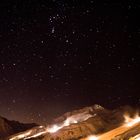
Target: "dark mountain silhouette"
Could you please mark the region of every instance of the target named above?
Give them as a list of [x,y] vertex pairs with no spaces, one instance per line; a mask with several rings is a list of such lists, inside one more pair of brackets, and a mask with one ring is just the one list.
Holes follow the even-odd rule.
[[0,139],[2,139],[3,138],[11,135],[17,133],[24,131],[28,129],[30,129],[38,125],[34,123],[30,124],[27,124],[21,123],[17,121],[10,121],[5,118],[0,116]]

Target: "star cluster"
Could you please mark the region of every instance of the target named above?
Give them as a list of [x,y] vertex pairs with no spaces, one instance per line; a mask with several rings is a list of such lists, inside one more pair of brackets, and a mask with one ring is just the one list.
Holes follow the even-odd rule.
[[90,105],[97,103],[110,108],[125,104],[136,105],[140,105],[140,99],[139,95],[140,89],[139,85],[140,81],[139,77],[140,65],[140,43],[139,39],[140,35],[139,10],[140,5],[138,2],[129,0],[127,1],[105,1],[87,0],[83,1],[79,0],[62,0],[36,1],[31,0],[25,1],[15,1],[17,0],[1,3],[0,27],[0,109],[1,115],[9,118],[26,122],[35,122],[44,123],[48,122],[53,118],[67,111]]

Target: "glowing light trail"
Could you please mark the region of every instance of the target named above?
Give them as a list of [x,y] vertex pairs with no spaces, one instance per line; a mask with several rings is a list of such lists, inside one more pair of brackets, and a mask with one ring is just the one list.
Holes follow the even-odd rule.
[[124,116],[125,120],[126,126],[130,127],[140,122],[140,118],[138,114],[136,114],[134,118],[131,118],[127,115]]
[[26,137],[31,134],[32,131],[30,129],[30,131],[23,134],[19,134],[19,135],[12,138],[9,139],[11,140],[24,139]]
[[89,140],[97,140],[99,139],[95,136],[90,136],[86,139]]

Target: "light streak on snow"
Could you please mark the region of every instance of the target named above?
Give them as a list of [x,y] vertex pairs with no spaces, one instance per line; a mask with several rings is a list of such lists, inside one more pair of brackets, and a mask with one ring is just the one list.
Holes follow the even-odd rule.
[[73,115],[69,117],[60,125],[58,125],[56,124],[49,127],[47,129],[49,133],[54,133],[63,128],[63,127],[70,126],[68,125],[79,123],[85,121],[90,118],[94,116],[90,114],[89,114],[86,112],[82,113],[74,115]]
[[91,136],[87,137],[87,140],[97,140],[99,139],[95,136]]
[[31,134],[32,130],[28,131],[30,132],[26,132],[22,134],[19,134],[19,135],[9,139],[10,140],[11,140],[24,139],[26,137]]
[[38,137],[48,132],[46,131],[42,131],[44,132],[40,132],[38,133],[33,135],[26,138],[23,139],[25,140]]
[[131,127],[137,124],[138,123],[140,123],[140,117],[137,113],[134,118],[129,117],[129,115],[124,115],[126,126]]

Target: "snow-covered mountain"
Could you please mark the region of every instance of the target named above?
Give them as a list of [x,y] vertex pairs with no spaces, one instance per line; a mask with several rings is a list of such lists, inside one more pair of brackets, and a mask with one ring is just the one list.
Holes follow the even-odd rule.
[[82,108],[84,109],[75,110],[71,112],[66,113],[59,117],[55,119],[54,119],[53,123],[45,126],[37,126],[33,128],[27,130],[23,132],[17,133],[7,138],[10,140],[28,140],[26,139],[33,140],[79,140],[86,137],[94,134],[95,135],[99,135],[107,132],[116,128],[120,126],[124,123],[124,115],[126,112],[130,114],[134,114],[136,112],[132,108],[127,106],[118,108],[119,109],[111,110],[106,109],[99,105],[93,105],[93,106]]

